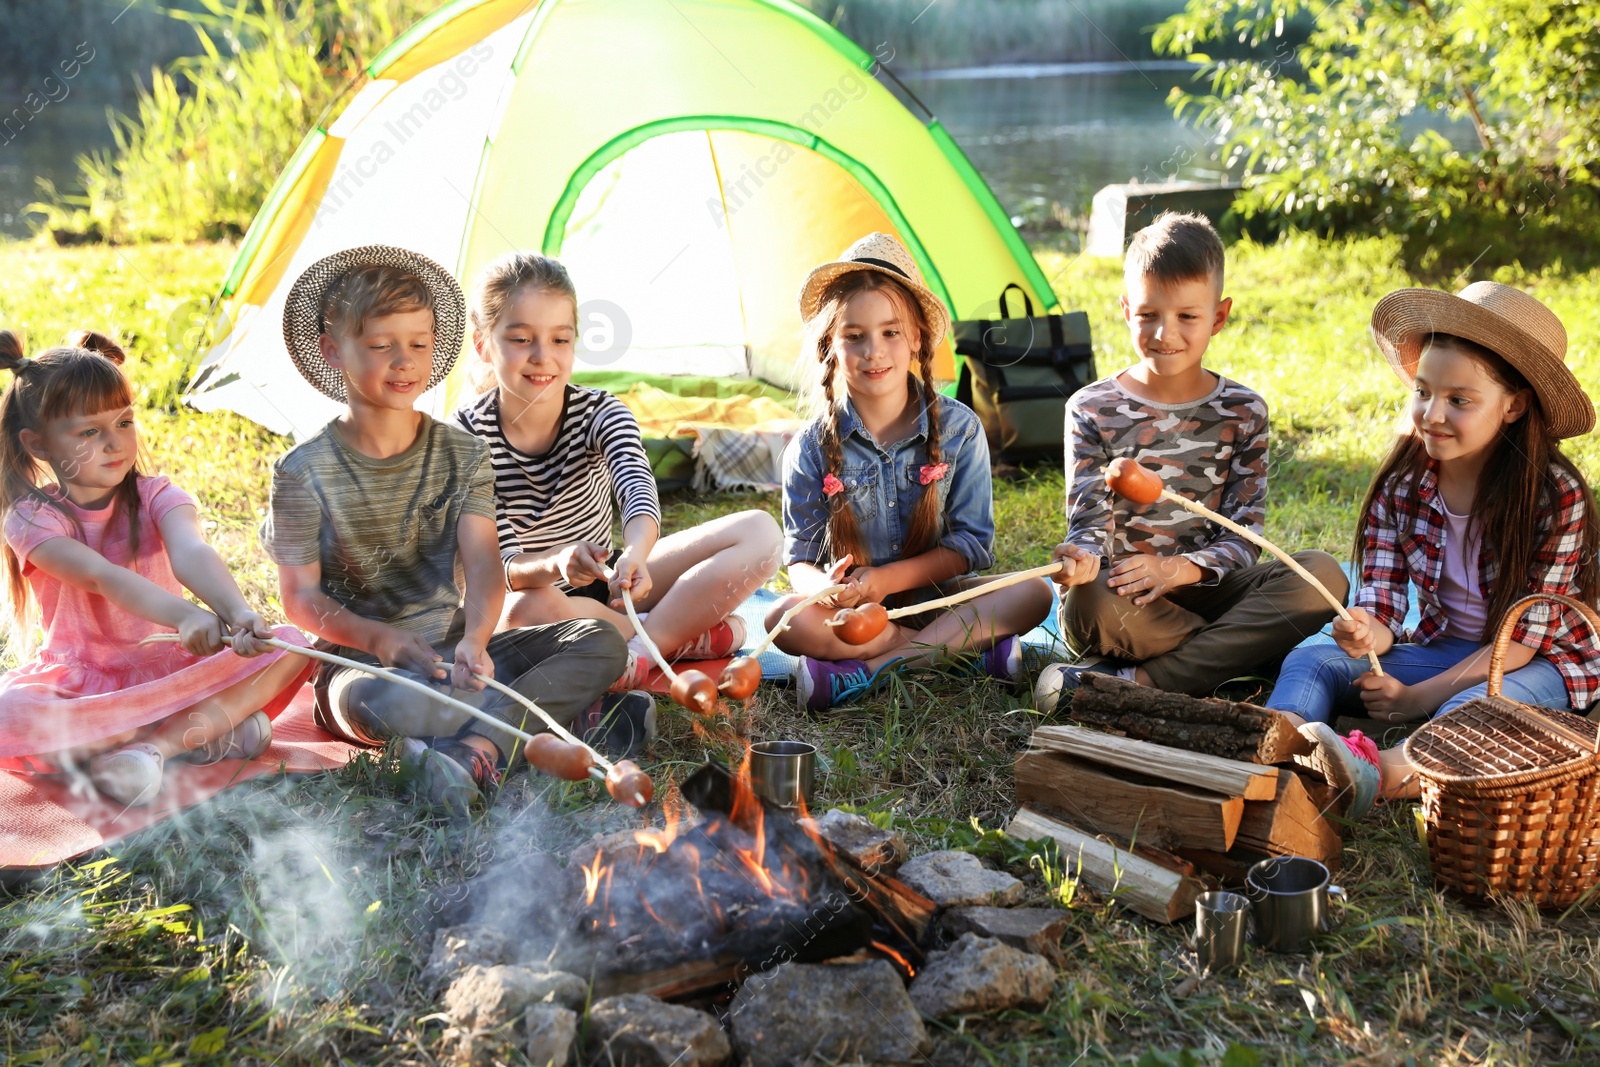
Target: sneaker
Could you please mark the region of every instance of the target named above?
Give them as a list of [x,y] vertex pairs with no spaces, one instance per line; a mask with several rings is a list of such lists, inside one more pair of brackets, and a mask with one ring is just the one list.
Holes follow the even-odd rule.
[[1133,681],[1133,666],[1120,661],[1101,657],[1088,657],[1075,663],[1051,663],[1040,672],[1034,691],[1035,710],[1043,714],[1050,714],[1056,711],[1063,693],[1069,693],[1077,688],[1083,675],[1089,673],[1104,674]]
[[227,759],[254,760],[264,754],[272,741],[272,724],[265,712],[257,710],[230,731],[183,754],[181,758],[194,765],[209,765]]
[[1013,684],[1022,677],[1022,657],[1023,643],[1017,636],[1007,636],[982,653],[979,662],[983,672],[1000,681]]
[[608,688],[607,692],[613,694],[642,689],[646,679],[656,665],[652,656],[640,646],[636,639],[630,639],[627,648],[627,662],[624,671]]
[[737,614],[726,618],[694,639],[667,655],[668,661],[721,659],[732,656],[745,645],[746,627],[744,622]]
[[1358,820],[1369,810],[1379,790],[1381,779],[1378,745],[1356,729],[1347,737],[1341,737],[1328,723],[1310,722],[1302,725],[1298,731],[1317,746],[1310,755],[1296,758],[1296,762],[1321,775],[1339,794],[1344,809],[1337,813],[1350,820]]
[[801,656],[797,665],[796,674],[802,705],[810,711],[819,711],[868,693],[886,679],[894,666],[902,661],[897,659],[889,661],[874,671],[862,660],[850,659],[833,661]]
[[97,755],[90,760],[89,766],[91,782],[100,793],[127,807],[139,807],[149,805],[161,791],[164,773],[164,762],[161,752],[151,744],[139,743]]
[[656,737],[656,701],[651,693],[640,689],[626,692],[605,694],[580,716],[573,731],[584,743],[602,749],[612,760],[630,758],[642,751],[647,744]]
[[402,743],[400,757],[402,766],[415,773],[419,792],[431,803],[457,815],[467,815],[474,804],[482,800],[486,791],[498,786],[502,775],[494,759],[477,749],[453,738],[436,738],[431,743],[415,738],[405,738]]

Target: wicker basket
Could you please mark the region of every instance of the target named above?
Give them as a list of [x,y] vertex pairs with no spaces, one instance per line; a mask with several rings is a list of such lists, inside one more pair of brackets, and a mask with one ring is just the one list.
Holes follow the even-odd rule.
[[1529,606],[1547,598],[1581,612],[1600,635],[1600,617],[1590,607],[1560,595],[1533,595],[1515,603],[1500,626],[1492,651],[1486,694],[1426,724],[1405,742],[1405,753],[1422,779],[1423,816],[1434,879],[1439,886],[1478,902],[1495,893],[1552,908],[1570,906],[1600,881],[1600,726],[1570,712],[1526,706],[1502,696],[1503,658],[1513,629]]

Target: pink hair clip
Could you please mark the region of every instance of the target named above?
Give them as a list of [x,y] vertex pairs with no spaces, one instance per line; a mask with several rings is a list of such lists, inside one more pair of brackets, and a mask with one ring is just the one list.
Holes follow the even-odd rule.
[[825,496],[831,498],[845,489],[844,483],[831,472],[824,475],[822,486],[822,490]]
[[949,468],[949,464],[941,462],[937,464],[925,465],[920,468],[919,475],[920,484],[925,486],[935,481],[942,480]]

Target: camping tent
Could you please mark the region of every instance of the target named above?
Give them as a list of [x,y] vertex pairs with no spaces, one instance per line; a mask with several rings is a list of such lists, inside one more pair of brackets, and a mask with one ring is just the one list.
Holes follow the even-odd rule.
[[[757,378],[792,387],[800,330],[794,299],[805,272],[873,229],[897,234],[911,251],[932,288],[962,317],[991,312],[1002,287],[1015,281],[1042,307],[1056,306],[1049,285],[994,197],[943,128],[864,50],[789,0],[452,0],[419,22],[384,51],[299,146],[253,223],[223,284],[213,320],[212,344],[190,389],[189,402],[202,409],[231,408],[274,430],[302,437],[320,428],[335,408],[293,374],[279,329],[286,291],[305,266],[338,249],[372,243],[398,244],[428,254],[469,283],[481,266],[510,249],[537,248],[566,262],[580,292],[580,367]],[[463,387],[457,373],[429,398],[436,414],[454,405]],[[941,376],[953,375],[947,350]]]

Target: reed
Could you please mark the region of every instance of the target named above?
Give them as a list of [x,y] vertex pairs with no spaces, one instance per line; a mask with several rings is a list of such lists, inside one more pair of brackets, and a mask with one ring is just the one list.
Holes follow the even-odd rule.
[[275,177],[324,110],[390,40],[433,5],[420,0],[307,0],[301,3],[271,0],[263,6],[196,0],[197,10],[167,9],[167,15],[191,27],[201,52],[153,73],[150,88],[140,90],[134,115],[114,117],[115,148],[78,157],[81,190],[64,190],[41,181],[41,200],[30,207],[59,241],[100,240],[118,243],[157,240],[210,240],[242,236]]

